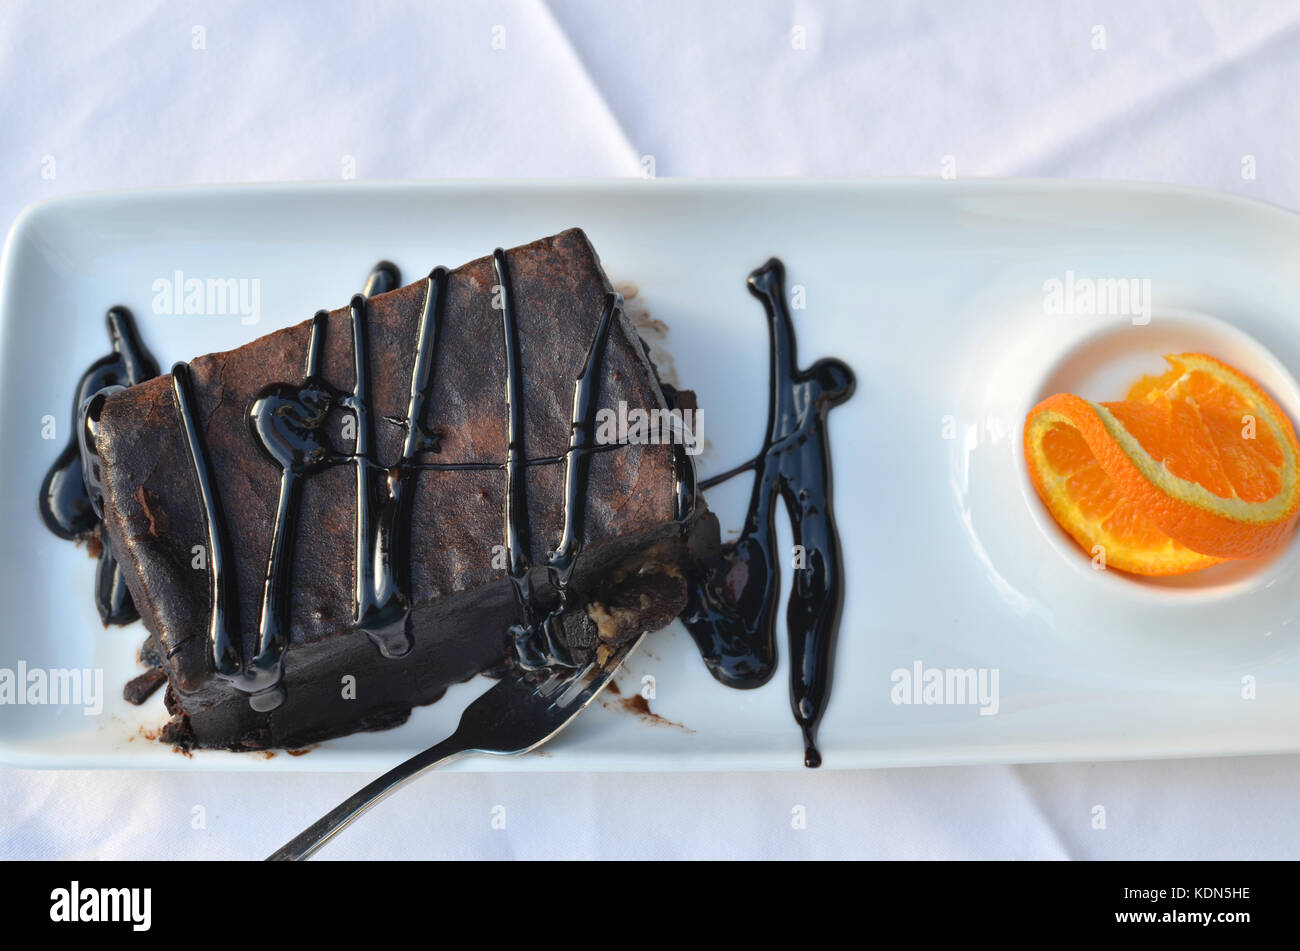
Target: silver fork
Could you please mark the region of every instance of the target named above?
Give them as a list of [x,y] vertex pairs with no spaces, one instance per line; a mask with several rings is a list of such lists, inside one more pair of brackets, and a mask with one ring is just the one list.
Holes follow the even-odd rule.
[[521,671],[511,675],[484,693],[466,708],[453,735],[399,765],[358,791],[267,858],[268,862],[306,859],[345,826],[391,792],[431,768],[470,753],[513,755],[532,751],[560,732],[604,689],[627,656],[641,643],[644,634],[626,642],[600,665],[594,662],[583,668],[556,673],[541,679]]

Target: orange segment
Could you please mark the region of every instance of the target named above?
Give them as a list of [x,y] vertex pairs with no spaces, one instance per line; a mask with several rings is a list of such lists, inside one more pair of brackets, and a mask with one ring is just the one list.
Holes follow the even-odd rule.
[[[1202,569],[1224,560],[1194,552],[1175,542],[1144,515],[1139,505],[1127,499],[1105,471],[1069,415],[1076,407],[1060,411],[1059,403],[1079,398],[1064,395],[1045,401],[1030,414],[1025,433],[1025,447],[1031,478],[1038,493],[1055,519],[1091,557],[1097,556],[1097,545],[1104,551],[1105,566],[1143,575],[1174,575]],[[1057,407],[1047,405],[1059,400]]]
[[1140,574],[1168,574],[1196,570],[1226,558],[1260,555],[1279,547],[1291,533],[1300,510],[1299,447],[1290,419],[1254,381],[1222,362],[1200,353],[1167,356],[1171,369],[1161,376],[1139,379],[1124,401],[1098,404],[1064,393],[1046,399],[1031,411],[1026,421],[1025,452],[1034,486],[1058,522],[1089,551],[1098,543],[1107,548],[1107,564]]

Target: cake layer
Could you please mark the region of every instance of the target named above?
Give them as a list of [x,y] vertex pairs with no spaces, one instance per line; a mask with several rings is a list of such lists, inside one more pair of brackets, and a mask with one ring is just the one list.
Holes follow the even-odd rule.
[[[436,700],[449,685],[511,659],[510,626],[520,624],[519,584],[533,583],[542,602],[555,601],[554,574],[543,569],[562,540],[566,510],[566,461],[574,435],[575,389],[609,306],[611,288],[585,235],[576,229],[509,251],[504,302],[500,263],[487,256],[453,270],[266,336],[238,349],[195,358],[179,381],[164,375],[110,395],[99,412],[93,445],[102,462],[105,533],[143,621],[155,639],[169,680],[168,704],[177,717],[168,735],[179,742],[239,748],[288,746],[402,721],[411,706]],[[589,446],[578,557],[568,586],[575,595],[561,625],[576,652],[594,649],[599,639],[665,625],[686,603],[680,567],[701,524],[716,537],[716,522],[681,505],[684,456],[672,445]],[[314,377],[332,397],[317,427],[321,445],[330,448],[296,481],[296,529],[287,557],[281,671],[283,698],[260,711],[217,670],[210,631],[214,608],[211,526],[191,448],[198,445],[225,528],[224,581],[230,591],[228,624],[233,650],[246,661],[259,655],[269,557],[280,516],[285,474],[249,421],[253,402],[278,385],[301,387],[315,334]],[[401,481],[410,526],[405,586],[410,644],[403,656],[387,656],[355,624],[358,599],[358,427],[370,426],[373,455],[362,467]],[[603,338],[594,406],[664,409],[666,399],[635,330],[617,309]],[[411,454],[409,414],[422,330],[433,319],[437,345],[428,350],[430,380],[416,429],[420,451]],[[506,515],[508,471],[513,468],[527,522],[511,550]],[[364,365],[370,370],[364,413],[346,399],[356,383],[358,312],[364,322]],[[508,380],[502,309],[506,304],[516,325],[514,375]],[[515,465],[509,466],[509,383],[518,396]],[[590,610],[591,603],[621,603],[620,611]],[[188,439],[181,399],[195,425]],[[442,295],[435,309],[428,298],[432,288]]]

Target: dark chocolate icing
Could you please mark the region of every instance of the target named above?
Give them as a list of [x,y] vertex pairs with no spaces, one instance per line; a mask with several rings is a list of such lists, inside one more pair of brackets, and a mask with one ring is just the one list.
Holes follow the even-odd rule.
[[[613,445],[597,445],[593,434],[605,341],[622,303],[610,293],[574,389],[570,444],[562,456],[528,459],[524,456],[522,380],[515,306],[507,257],[499,248],[494,256],[506,362],[506,458],[504,462],[429,462],[422,455],[439,452],[439,439],[424,427],[448,272],[438,267],[427,277],[406,418],[388,420],[406,427],[401,461],[389,469],[378,464],[368,398],[367,298],[399,287],[400,271],[387,261],[376,266],[350,305],[355,377],[351,392],[336,391],[318,376],[327,315],[313,317],[301,383],[268,386],[249,404],[248,421],[255,442],[281,470],[280,490],[264,584],[256,656],[245,664],[233,625],[238,601],[227,559],[226,527],[195,415],[189,367],[179,362],[173,369],[173,392],[207,525],[211,609],[208,634],[214,672],[248,695],[252,708],[268,712],[283,703],[282,658],[288,646],[287,596],[302,478],[328,465],[354,465],[357,485],[355,622],[385,657],[400,658],[410,651],[410,481],[417,471],[502,470],[505,477],[504,548],[521,618],[509,631],[520,667],[535,669],[574,664],[560,621],[575,605],[569,583],[582,547],[590,455]],[[721,561],[692,583],[684,621],[716,679],[730,687],[753,688],[770,681],[776,667],[775,622],[779,573],[774,528],[776,499],[784,503],[803,559],[796,572],[786,615],[791,655],[791,704],[804,735],[806,766],[821,764],[815,736],[830,691],[833,651],[844,596],[841,548],[833,517],[827,413],[852,395],[855,377],[844,363],[829,358],[799,370],[793,325],[785,303],[783,265],[774,258],[748,276],[749,291],[765,305],[771,345],[768,423],[762,448],[754,458],[697,485],[703,490],[750,470],[756,476],[743,533],[723,548]],[[100,407],[111,392],[157,375],[158,367],[140,341],[129,312],[118,306],[107,313],[114,354],[95,362],[79,382],[74,407],[78,430],[42,483],[39,508],[48,527],[62,537],[80,539],[101,531],[98,459],[93,441]],[[525,467],[564,463],[563,535],[543,566],[531,565]],[[109,547],[102,544],[95,598],[105,623],[125,624],[137,616]],[[694,463],[681,441],[673,442],[677,520],[686,522],[694,512],[697,487]],[[356,425],[356,442],[349,454],[333,451],[320,429],[333,405],[351,412]]]
[[840,360],[822,359],[805,371],[798,368],[794,329],[785,301],[783,264],[773,258],[747,278],[750,292],[763,303],[768,323],[771,349],[768,421],[762,449],[754,459],[699,484],[704,490],[745,471],[755,470],[755,479],[742,535],[723,546],[723,562],[692,586],[690,602],[682,617],[714,677],[730,687],[755,688],[769,681],[776,666],[775,620],[780,565],[775,550],[775,504],[778,496],[787,508],[796,547],[801,546],[803,567],[796,567],[786,616],[791,657],[790,693],[793,712],[804,733],[806,766],[821,765],[815,734],[829,696],[834,646],[844,595],[842,556],[831,503],[831,472],[826,421],[829,409],[851,397],[855,384],[853,372]]
[[[423,429],[424,410],[431,387],[439,324],[444,306],[448,271],[439,266],[426,279],[425,298],[419,322],[417,347],[413,365],[402,459],[395,467],[386,470],[378,465],[369,411],[369,375],[364,294],[354,297],[350,306],[354,348],[355,385],[350,399],[343,402],[353,412],[356,425],[355,465],[357,485],[355,628],[365,632],[385,657],[399,658],[411,649],[409,581],[410,563],[410,519],[412,467],[421,451],[438,451],[438,440]],[[391,289],[374,278],[382,269],[377,268],[366,288]],[[401,281],[395,268],[388,264],[394,288]]]
[[98,537],[99,553],[95,585],[95,603],[104,625],[124,625],[139,618],[116,561],[101,532],[102,481],[93,439],[99,411],[108,392],[157,376],[159,367],[142,342],[129,309],[117,305],[106,313],[106,322],[113,353],[96,360],[81,377],[75,393],[72,413],[73,429],[68,442],[44,478],[40,489],[39,510],[48,529],[63,538],[77,540]]
[[[225,572],[224,522],[195,422],[187,366],[174,367],[174,389],[208,525],[213,606],[209,631],[216,674],[249,694],[253,709],[268,711],[282,704],[281,659],[287,644],[286,602],[301,478],[327,465],[351,462],[357,479],[355,627],[369,636],[384,657],[399,659],[410,651],[410,480],[418,470],[469,468],[475,464],[422,464],[420,454],[439,451],[439,439],[424,429],[423,418],[431,385],[448,272],[438,267],[427,278],[413,367],[407,418],[392,421],[407,428],[401,461],[387,469],[378,463],[369,398],[370,359],[367,338],[367,294],[356,295],[349,304],[354,352],[354,386],[350,393],[335,392],[316,374],[327,315],[319,312],[313,320],[302,384],[273,384],[252,400],[248,419],[254,439],[281,470],[281,486],[263,595],[258,654],[248,666],[241,662],[229,631],[234,581]],[[493,255],[498,277],[506,357],[507,451],[505,463],[483,466],[504,470],[506,479],[505,542],[507,565],[519,602],[521,621],[510,629],[521,667],[532,669],[575,665],[561,630],[562,615],[571,608],[569,584],[581,546],[590,453],[595,450],[593,431],[604,344],[621,301],[609,293],[583,368],[575,382],[570,445],[564,456],[528,461],[523,453],[522,386],[518,339],[507,257],[499,248]],[[542,588],[529,560],[528,516],[523,473],[528,464],[561,462],[565,465],[563,534],[544,569],[548,588]],[[334,403],[352,412],[357,437],[351,454],[333,453],[319,429]],[[383,292],[401,283],[397,268],[383,261],[366,282],[366,292]]]
[[[329,462],[330,453],[319,432],[333,399],[318,376],[319,357],[323,341],[326,315],[322,312],[313,317],[304,369],[304,382],[301,386],[275,385],[264,390],[249,404],[248,421],[255,442],[281,470],[277,509],[264,584],[259,626],[258,653],[253,662],[254,679],[264,678],[277,685],[280,678],[280,661],[288,636],[288,594],[302,478]],[[273,709],[283,698],[277,689],[249,698],[255,709]]]
[[508,261],[500,247],[493,254],[501,306],[506,368],[507,440],[505,510],[505,547],[508,567],[522,618],[509,630],[521,668],[532,670],[558,666],[576,666],[561,631],[561,619],[570,606],[569,582],[580,550],[585,512],[589,456],[595,447],[593,431],[604,346],[613,317],[622,305],[618,295],[609,293],[583,368],[575,382],[569,447],[564,457],[565,471],[562,538],[545,565],[546,577],[558,599],[549,607],[537,589],[538,580],[529,561],[529,522],[525,489],[522,381],[518,335]]
[[[250,707],[265,713],[283,704],[282,659],[288,644],[287,602],[302,478],[327,465],[351,458],[358,471],[356,625],[370,634],[387,656],[399,656],[392,639],[401,634],[406,602],[391,572],[392,516],[380,516],[385,532],[372,531],[374,455],[367,410],[367,369],[363,294],[354,298],[351,307],[357,356],[354,391],[347,397],[332,390],[318,375],[326,323],[325,311],[313,316],[301,384],[272,384],[251,401],[247,418],[254,441],[281,470],[280,489],[263,589],[256,656],[246,664],[230,627],[238,600],[226,561],[226,527],[195,419],[189,367],[179,362],[173,369],[173,390],[207,523],[211,603],[209,638],[215,674],[249,695]],[[320,429],[335,401],[354,411],[358,444],[350,458],[332,452]],[[394,265],[383,261],[373,269],[365,285],[365,294],[386,292],[400,284],[400,275]],[[429,322],[429,302],[442,300],[433,285],[437,270],[430,278],[429,293],[421,323],[421,348],[428,348],[423,327]],[[393,478],[385,509],[400,505],[400,478]],[[417,356],[415,376],[425,375],[421,386],[427,387],[428,361]],[[380,579],[374,575],[379,561]]]
[[[191,372],[187,363],[177,362],[171,370],[173,395],[205,518],[207,539],[203,557],[208,569],[210,588],[209,641],[214,669],[218,676],[249,692],[254,692],[243,681],[242,660],[239,648],[231,629],[232,617],[237,621],[238,598],[234,586],[234,575],[227,570],[227,550],[229,546],[225,522],[195,413]],[[263,683],[259,689],[275,685]]]

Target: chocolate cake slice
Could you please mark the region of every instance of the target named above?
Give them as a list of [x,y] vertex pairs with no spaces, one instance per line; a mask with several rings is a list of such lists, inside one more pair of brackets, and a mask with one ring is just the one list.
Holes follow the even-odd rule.
[[680,444],[597,443],[591,421],[601,408],[669,409],[669,399],[584,233],[575,229],[399,287],[395,267],[380,268],[352,303],[228,352],[200,356],[163,376],[104,392],[83,407],[87,463],[105,537],[167,677],[168,741],[241,750],[286,747],[403,722],[414,705],[437,701],[449,685],[508,664],[542,667],[583,663],[612,641],[666,625],[686,607],[685,565],[717,546],[717,525],[694,494],[693,465]]

